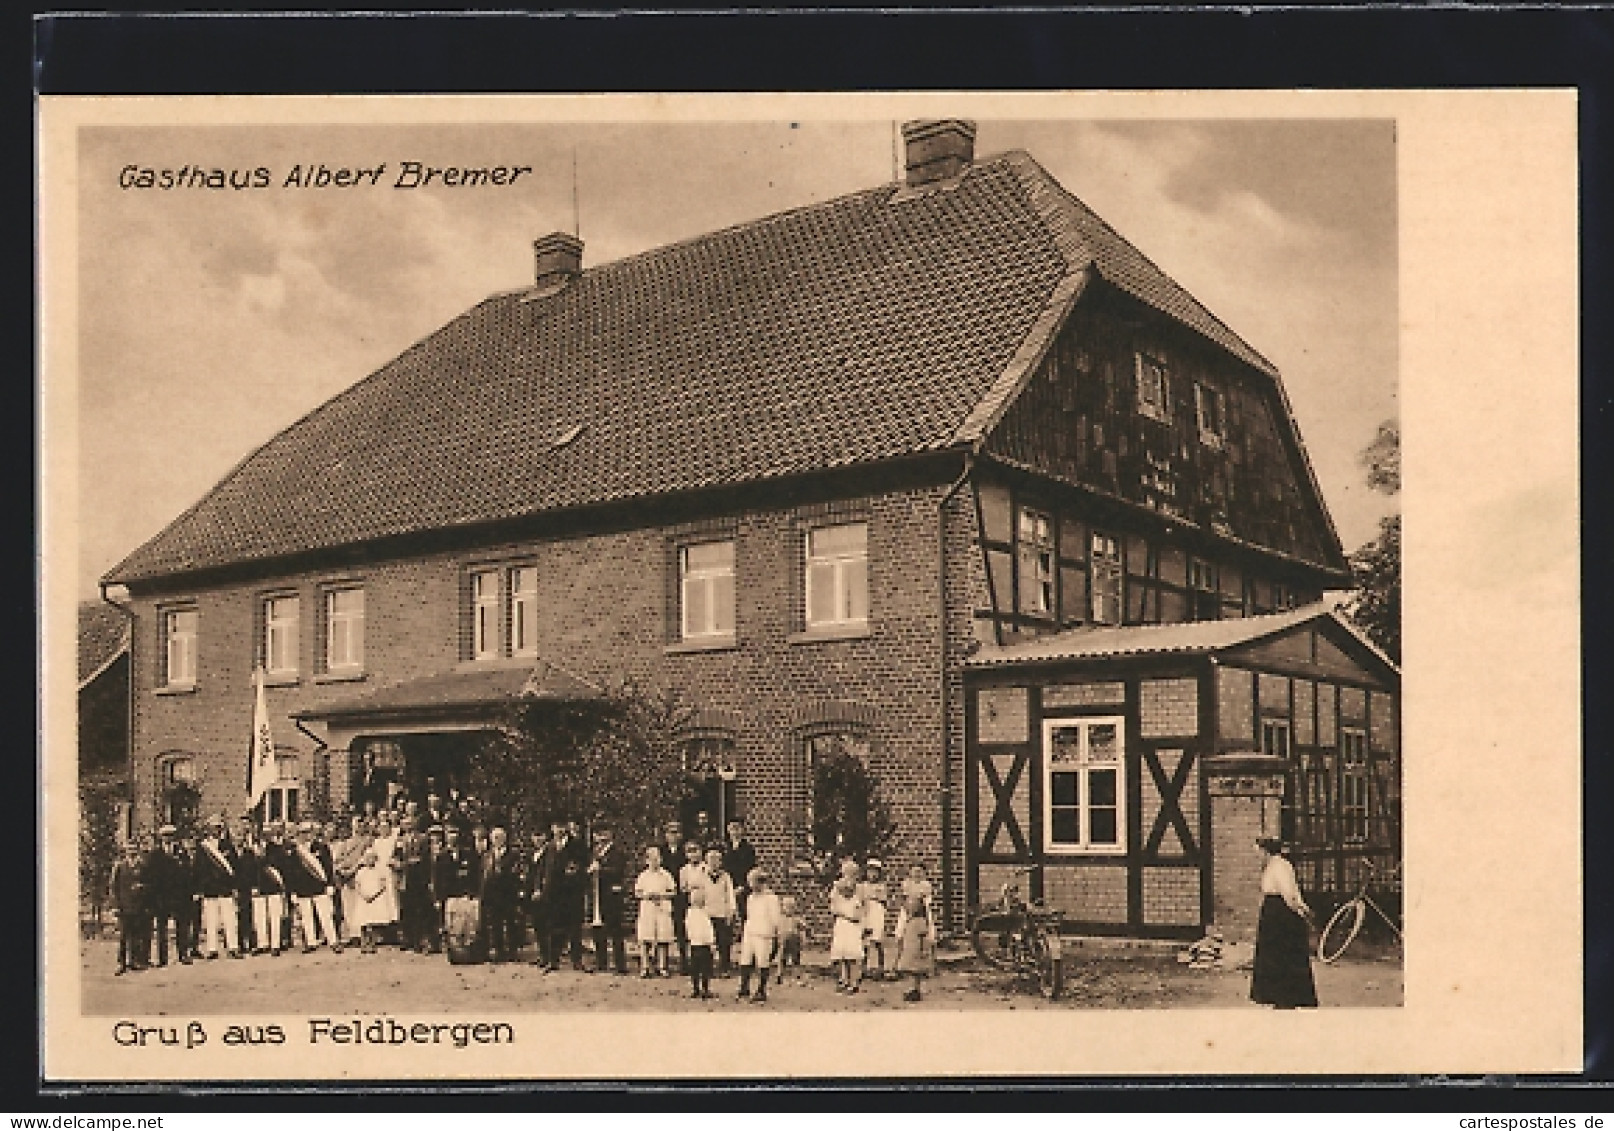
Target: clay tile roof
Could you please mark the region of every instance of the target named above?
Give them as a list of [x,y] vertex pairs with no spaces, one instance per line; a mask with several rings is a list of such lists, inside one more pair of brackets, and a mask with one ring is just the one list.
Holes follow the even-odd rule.
[[1022,379],[1034,354],[1026,343],[1057,328],[1049,307],[1075,301],[1072,280],[1093,270],[1265,371],[1271,367],[1020,152],[976,162],[955,185],[915,192],[888,185],[770,217],[587,270],[559,293],[492,296],[267,442],[185,513],[108,573],[108,582],[127,582],[425,531],[877,461],[972,442]]
[[128,619],[109,605],[98,601],[86,601],[78,605],[78,636],[77,665],[78,683],[80,688],[100,673],[128,647]]
[[1232,619],[1152,625],[1109,626],[1083,626],[1009,645],[982,647],[966,661],[967,666],[984,667],[1040,663],[1051,661],[1174,654],[1191,655],[1218,652],[1273,635],[1325,616],[1335,619],[1360,639],[1360,634],[1336,614],[1333,602],[1321,601],[1287,611]]
[[441,673],[388,685],[294,713],[294,719],[323,719],[412,714],[459,709],[496,707],[524,697],[563,701],[600,699],[602,690],[557,666],[541,662],[533,668],[505,668]]

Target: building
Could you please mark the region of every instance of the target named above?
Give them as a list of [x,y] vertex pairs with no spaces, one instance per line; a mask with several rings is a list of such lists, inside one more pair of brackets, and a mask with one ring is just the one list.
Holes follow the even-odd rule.
[[[132,609],[136,820],[162,821],[191,789],[208,810],[240,806],[254,666],[264,665],[283,778],[267,802],[276,814],[346,804],[365,783],[449,777],[500,705],[525,690],[563,700],[624,676],[695,703],[696,791],[710,810],[744,812],[765,862],[784,872],[803,855],[814,759],[831,750],[856,750],[879,781],[899,828],[900,860],[930,867],[954,920],[1002,861],[995,808],[979,808],[995,757],[983,743],[981,705],[1011,670],[1035,681],[1068,664],[1104,684],[1123,683],[1125,790],[1144,787],[1136,708],[1157,694],[1140,673],[1196,683],[1201,713],[1223,692],[1201,665],[1245,644],[1317,637],[1368,663],[1354,637],[1318,599],[1350,578],[1275,368],[1020,151],[977,161],[969,122],[910,123],[903,180],[584,270],[580,241],[560,233],[536,241],[533,285],[486,300],[263,445],[185,514],[107,574]],[[1124,812],[1105,841],[1051,846],[1034,840],[1053,826],[1012,805],[1016,859],[1124,866],[1127,890],[1149,889],[1161,844]],[[1140,898],[1098,917],[1114,926],[1192,930],[1219,898],[1203,830],[1187,860],[1200,913],[1159,922]],[[1140,669],[1125,641],[1228,625],[1244,630]],[[1266,773],[1279,791],[1274,820],[1291,820],[1305,778],[1298,732]],[[1174,740],[1260,755],[1259,739],[1224,731],[1213,713]],[[1026,806],[1043,804],[1040,738],[1016,732]],[[1215,784],[1208,760],[1179,761],[1170,794],[1180,800]],[[1044,893],[1087,922],[1086,887],[1040,881]],[[1055,700],[1026,682],[1025,724],[1038,727]],[[1384,695],[1394,734],[1394,669],[1372,667]],[[1121,642],[1102,655],[1061,643],[1087,635]],[[1097,794],[1077,803],[1084,828],[1094,828]]]

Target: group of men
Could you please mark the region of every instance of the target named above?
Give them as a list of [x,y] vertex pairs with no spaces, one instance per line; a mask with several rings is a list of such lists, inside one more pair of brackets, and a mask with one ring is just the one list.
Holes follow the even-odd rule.
[[[178,962],[262,954],[276,956],[290,947],[294,920],[306,953],[323,944],[340,953],[350,932],[342,922],[344,877],[332,856],[335,827],[307,821],[291,825],[240,818],[233,830],[217,815],[202,825],[199,837],[164,824],[153,838],[127,844],[111,875],[111,901],[120,921],[119,974],[169,962],[170,936]],[[575,822],[553,821],[547,836],[534,832],[528,851],[514,849],[501,823],[474,824],[452,805],[440,812],[432,797],[421,817],[434,820],[423,838],[411,838],[398,863],[403,890],[419,897],[423,922],[417,930],[406,907],[396,940],[406,948],[440,953],[445,939],[445,907],[454,899],[476,898],[480,912],[476,948],[492,962],[515,961],[530,923],[537,945],[535,965],[552,972],[567,955],[573,969],[584,970],[584,919],[592,895],[595,969],[604,969],[608,950],[615,972],[627,973],[625,919],[636,857],[617,843],[607,823],[596,821],[587,846]],[[683,861],[687,844],[720,849],[743,915],[746,879],[757,860],[740,821],[731,821],[723,839],[703,819],[687,841],[678,821],[665,824],[662,849],[669,861]],[[403,828],[418,827],[416,813],[407,813]],[[679,954],[688,955],[680,928]]]
[[335,925],[333,872],[330,850],[321,837],[321,826],[308,820],[289,829],[279,821],[267,822],[261,833],[243,817],[232,836],[221,816],[202,825],[199,836],[164,824],[155,836],[127,843],[111,874],[111,900],[120,924],[119,974],[168,963],[171,937],[176,960],[187,965],[199,957],[216,960],[222,953],[238,960],[249,953],[279,954],[289,943],[289,919],[295,912],[308,950],[313,950],[312,940],[323,937],[338,951],[342,949]]

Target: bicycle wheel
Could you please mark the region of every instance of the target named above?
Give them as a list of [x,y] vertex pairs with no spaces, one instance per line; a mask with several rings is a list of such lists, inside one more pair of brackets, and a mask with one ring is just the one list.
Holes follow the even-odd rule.
[[1016,967],[1014,932],[1008,925],[984,918],[975,924],[971,933],[971,943],[975,952],[987,965],[999,970],[1010,970]]
[[1334,912],[1321,932],[1318,945],[1318,958],[1326,964],[1331,964],[1342,955],[1361,929],[1365,916],[1365,905],[1359,897],[1345,902]]

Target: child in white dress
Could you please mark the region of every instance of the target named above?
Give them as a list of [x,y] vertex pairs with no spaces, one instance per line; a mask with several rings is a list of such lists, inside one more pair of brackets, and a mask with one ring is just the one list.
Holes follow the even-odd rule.
[[860,896],[858,880],[859,868],[855,861],[845,859],[842,863],[840,876],[830,889],[829,910],[833,918],[830,958],[837,966],[839,992],[857,993],[863,951],[863,902]]
[[863,977],[879,980],[884,976],[886,967],[886,926],[889,889],[883,878],[883,867],[881,861],[871,858],[866,865],[866,879],[860,887],[863,904]]
[[659,847],[651,846],[645,853],[646,866],[635,882],[635,895],[639,903],[636,935],[641,947],[641,978],[649,978],[659,972],[660,976],[669,976],[669,948],[675,937],[672,915],[672,901],[677,888],[673,877],[662,867]]

